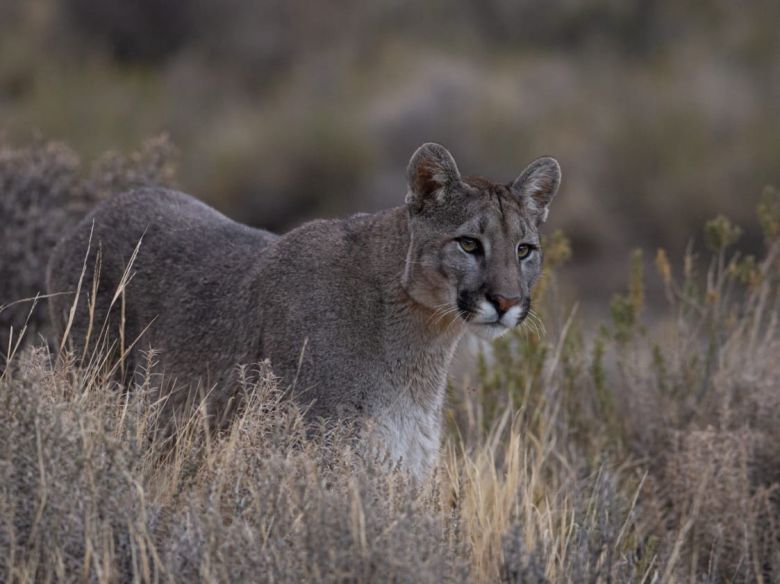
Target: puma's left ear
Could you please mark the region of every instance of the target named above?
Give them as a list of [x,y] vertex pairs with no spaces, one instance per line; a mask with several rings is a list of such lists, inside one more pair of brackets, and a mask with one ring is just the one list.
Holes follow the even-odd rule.
[[549,205],[556,193],[561,181],[561,170],[557,160],[551,157],[542,157],[532,161],[528,166],[512,184],[511,189],[524,199],[530,210],[538,214],[538,222],[542,223],[547,219]]

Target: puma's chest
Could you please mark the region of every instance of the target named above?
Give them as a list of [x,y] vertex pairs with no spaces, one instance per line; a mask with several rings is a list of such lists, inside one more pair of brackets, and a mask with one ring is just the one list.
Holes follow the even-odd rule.
[[394,461],[400,461],[401,466],[407,469],[418,478],[425,478],[433,469],[437,462],[440,446],[442,412],[446,387],[447,360],[443,359],[434,367],[418,368],[415,364],[411,364],[414,371],[404,371],[404,382],[393,388],[391,395],[374,413],[372,421],[376,440],[375,445]]
[[402,394],[375,418],[374,438],[376,447],[387,453],[393,462],[398,462],[415,476],[422,479],[433,470],[437,460],[440,446],[443,387],[440,399],[434,404],[419,405],[408,393]]

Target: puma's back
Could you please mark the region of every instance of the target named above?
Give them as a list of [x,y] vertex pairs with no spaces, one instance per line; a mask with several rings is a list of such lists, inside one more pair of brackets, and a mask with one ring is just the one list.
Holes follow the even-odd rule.
[[[182,386],[201,381],[205,384],[218,383],[228,377],[236,364],[257,361],[256,347],[258,339],[235,323],[245,321],[256,308],[256,259],[277,236],[234,222],[192,197],[176,191],[148,188],[120,195],[102,204],[83,220],[76,230],[56,247],[49,263],[48,286],[50,291],[76,291],[84,268],[84,276],[68,341],[81,354],[91,355],[96,352],[128,353],[126,370],[138,372],[146,365],[146,349],[153,348],[158,352],[158,371]],[[50,302],[54,322],[63,333],[74,301],[73,295],[64,294],[53,297]],[[93,279],[97,280],[94,309],[90,307],[93,294]]]
[[[100,206],[56,249],[49,268],[49,292],[76,291],[86,256],[86,269],[68,342],[77,352],[88,353],[103,339],[98,332],[108,318],[108,337],[135,373],[146,367],[144,349],[154,348],[154,373],[163,375],[162,392],[179,387],[170,401],[173,408],[192,395],[192,387],[200,387],[216,415],[236,396],[237,366],[269,358],[274,372],[313,418],[354,418],[380,439],[375,441],[419,475],[427,473],[436,459],[447,370],[458,339],[467,330],[491,339],[522,322],[530,309],[530,291],[541,270],[542,259],[538,231],[561,178],[557,162],[547,157],[533,162],[516,180],[505,184],[461,176],[451,155],[440,145],[426,144],[411,158],[407,177],[409,188],[405,205],[378,213],[308,223],[280,237],[235,223],[190,196],[171,191],[148,189],[122,195]],[[52,311],[64,330],[73,294],[53,297]],[[93,281],[96,309],[89,310]]]

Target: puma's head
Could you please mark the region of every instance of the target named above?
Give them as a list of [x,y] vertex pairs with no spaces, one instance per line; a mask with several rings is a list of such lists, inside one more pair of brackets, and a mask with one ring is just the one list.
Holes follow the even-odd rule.
[[461,177],[454,159],[447,149],[438,144],[426,143],[415,152],[408,165],[408,191],[406,202],[409,213],[411,239],[402,284],[416,302],[439,314],[439,321],[450,322],[456,315],[468,324],[471,331],[485,338],[495,338],[523,321],[530,310],[531,290],[542,269],[542,255],[538,228],[547,219],[548,207],[558,188],[561,178],[560,168],[555,158],[543,157],[535,160],[512,182],[505,184],[494,183],[481,178]]

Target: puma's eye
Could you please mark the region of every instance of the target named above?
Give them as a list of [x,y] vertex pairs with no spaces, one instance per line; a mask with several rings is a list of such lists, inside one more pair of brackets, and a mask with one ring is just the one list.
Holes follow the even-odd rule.
[[471,238],[467,237],[463,237],[458,239],[458,243],[463,251],[470,254],[476,253],[479,249],[480,245],[478,240]]
[[529,245],[525,244],[519,244],[517,248],[517,255],[520,260],[522,260],[528,257],[532,251],[533,247]]

